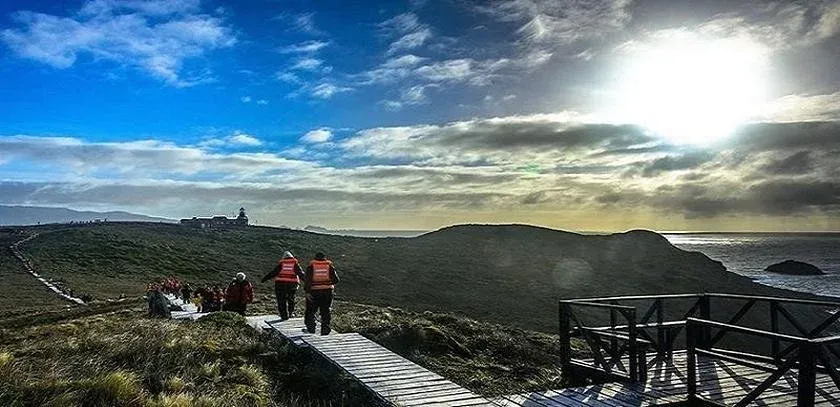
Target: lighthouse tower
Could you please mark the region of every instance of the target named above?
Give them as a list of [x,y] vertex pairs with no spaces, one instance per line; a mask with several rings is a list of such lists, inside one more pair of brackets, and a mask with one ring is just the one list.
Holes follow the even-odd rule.
[[248,218],[245,211],[244,207],[239,208],[239,214],[237,218],[236,219],[236,224],[239,225],[247,226],[248,224]]

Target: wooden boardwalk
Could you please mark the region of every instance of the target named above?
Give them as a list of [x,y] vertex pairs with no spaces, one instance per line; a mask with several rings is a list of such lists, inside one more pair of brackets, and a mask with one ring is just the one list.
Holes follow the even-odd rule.
[[[652,364],[648,370],[648,377],[645,383],[636,385],[611,383],[501,397],[493,401],[502,406],[565,407],[578,406],[615,407],[684,405],[687,401],[687,382],[686,377],[687,365],[686,352],[676,351],[671,361]],[[698,376],[698,393],[706,399],[731,407],[769,377],[770,373],[725,361],[699,357],[697,366]],[[791,370],[784,375],[749,406],[795,406],[797,399],[796,370]],[[840,406],[840,394],[828,375],[818,374],[816,406]]]
[[[259,330],[267,330],[286,339],[296,346],[309,348],[359,382],[382,400],[396,406],[490,406],[511,407],[516,406],[539,407],[627,407],[687,405],[687,352],[675,351],[671,360],[663,361],[650,354],[647,360],[657,360],[648,366],[646,381],[637,384],[611,383],[527,393],[487,399],[474,393],[356,333],[333,333],[327,337],[303,332],[303,318],[297,318],[281,321],[277,315],[247,316],[249,324]],[[722,360],[699,356],[697,361],[698,395],[719,405],[733,406],[771,375],[765,371]],[[748,406],[795,406],[797,401],[797,370],[793,369],[783,375]],[[816,406],[840,406],[840,393],[830,377],[824,374],[816,374]],[[195,319],[208,314],[199,314],[187,303],[183,312],[173,312],[174,318]],[[170,301],[177,305],[180,301],[170,297]]]
[[495,406],[496,404],[394,353],[380,345],[356,333],[336,334],[325,336],[306,334],[302,332],[302,321],[296,318],[281,322],[277,321],[266,322],[277,333],[299,346],[308,347],[358,381],[384,401],[399,406],[445,406],[449,407],[464,406]]

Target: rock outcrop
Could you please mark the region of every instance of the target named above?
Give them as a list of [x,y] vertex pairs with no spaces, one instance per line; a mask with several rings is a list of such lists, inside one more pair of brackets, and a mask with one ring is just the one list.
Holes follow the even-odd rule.
[[817,267],[808,263],[791,260],[786,260],[786,261],[774,264],[767,267],[765,271],[782,274],[793,275],[823,275],[825,273]]

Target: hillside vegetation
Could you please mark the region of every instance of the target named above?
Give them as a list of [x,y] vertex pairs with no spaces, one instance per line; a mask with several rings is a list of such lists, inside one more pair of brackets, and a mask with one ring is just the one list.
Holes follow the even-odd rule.
[[[725,271],[723,266],[700,253],[680,251],[656,233],[640,231],[601,236],[588,236],[536,227],[516,225],[498,226],[467,225],[447,228],[415,238],[362,238],[326,235],[286,229],[255,227],[239,229],[199,230],[174,225],[146,223],[114,224],[28,228],[41,234],[22,247],[43,275],[62,280],[77,291],[87,291],[100,298],[138,293],[145,282],[171,275],[192,282],[225,282],[237,271],[245,271],[255,282],[276,264],[278,256],[288,248],[306,262],[315,251],[323,251],[334,260],[343,280],[337,292],[340,297],[357,302],[403,307],[411,310],[461,312],[478,319],[508,323],[520,327],[551,332],[556,329],[556,300],[590,296],[716,291],[791,296],[789,292],[762,286],[744,277]],[[271,283],[257,284],[257,294],[271,294]]]
[[[27,320],[0,320],[0,406],[78,405],[99,406],[334,406],[377,405],[376,400],[356,382],[314,354],[258,333],[247,325],[242,317],[229,313],[217,313],[199,320],[179,322],[146,318],[141,301],[127,300],[113,304],[96,304],[70,311],[37,313]],[[490,396],[562,387],[563,381],[556,355],[556,337],[476,321],[460,316],[427,312],[420,314],[399,309],[340,302],[336,306],[335,328],[342,331],[357,331],[396,352],[478,393]],[[258,313],[266,311],[267,304],[261,301],[254,309]],[[573,349],[583,357],[579,342]]]

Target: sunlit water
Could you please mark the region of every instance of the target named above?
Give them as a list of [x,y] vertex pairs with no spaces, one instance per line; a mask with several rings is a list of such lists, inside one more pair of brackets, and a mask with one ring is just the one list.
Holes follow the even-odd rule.
[[[701,252],[713,259],[721,261],[729,270],[752,278],[759,283],[781,288],[831,296],[840,297],[840,234],[665,234],[669,241],[681,249]],[[827,274],[822,276],[791,276],[765,272],[766,266],[789,259],[806,262],[821,268]]]

